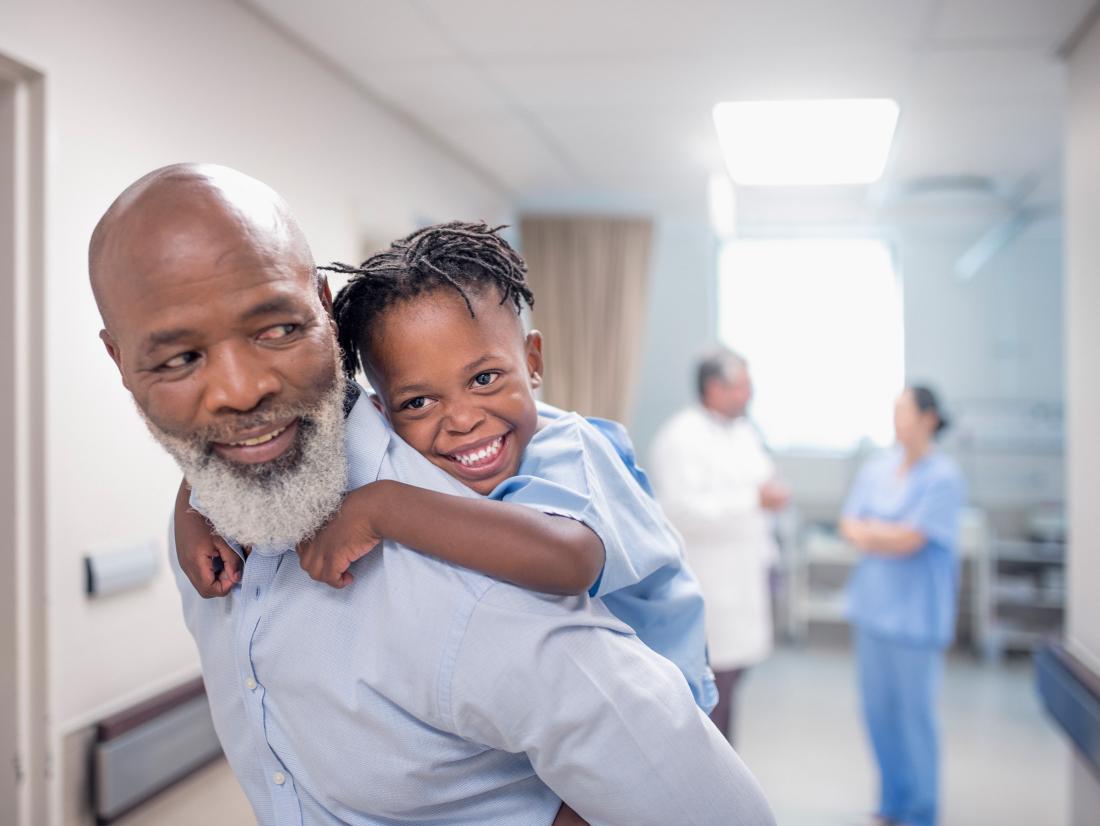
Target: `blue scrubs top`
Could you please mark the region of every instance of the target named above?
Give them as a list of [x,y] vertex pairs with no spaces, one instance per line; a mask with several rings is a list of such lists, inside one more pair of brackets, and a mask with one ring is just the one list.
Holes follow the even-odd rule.
[[934,450],[920,460],[903,477],[898,474],[905,455],[899,447],[869,459],[859,474],[842,512],[844,516],[879,520],[909,526],[924,535],[927,542],[916,552],[906,556],[882,556],[871,553],[864,554],[849,582],[847,592],[847,616],[853,625],[882,637],[912,644],[946,647],[954,638],[959,573],[958,552],[959,523],[965,500],[965,483],[954,461]]
[[608,420],[588,420],[540,403],[539,415],[551,421],[535,434],[527,448],[516,475],[504,481],[490,494],[490,498],[527,505],[543,512],[572,518],[585,524],[599,536],[606,550],[604,569],[589,595],[602,598],[609,611],[632,627],[643,643],[677,665],[687,680],[698,705],[709,713],[718,697],[707,661],[703,597],[697,581],[684,562],[679,536],[649,492],[644,472],[635,463],[633,447],[624,427]]

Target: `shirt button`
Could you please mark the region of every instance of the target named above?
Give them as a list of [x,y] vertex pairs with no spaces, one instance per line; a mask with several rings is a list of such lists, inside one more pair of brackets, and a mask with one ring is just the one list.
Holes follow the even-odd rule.
[[276,785],[282,786],[286,781],[286,776],[281,772],[275,772],[273,776],[273,780]]
[[250,690],[255,690],[257,687],[257,683],[255,679],[250,675],[246,680],[246,687]]

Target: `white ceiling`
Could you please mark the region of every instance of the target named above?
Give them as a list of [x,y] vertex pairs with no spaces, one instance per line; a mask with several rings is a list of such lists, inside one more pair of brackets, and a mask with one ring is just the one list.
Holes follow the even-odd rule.
[[901,104],[901,117],[886,177],[872,192],[844,193],[842,197],[882,206],[903,200],[912,182],[932,177],[975,176],[986,179],[1001,201],[1058,202],[1064,71],[1056,51],[1090,10],[1092,0],[540,0],[245,0],[246,4],[340,68],[372,95],[401,111],[523,203],[636,203],[642,209],[703,209],[706,177],[722,167],[710,109],[721,100],[832,97],[893,97]]

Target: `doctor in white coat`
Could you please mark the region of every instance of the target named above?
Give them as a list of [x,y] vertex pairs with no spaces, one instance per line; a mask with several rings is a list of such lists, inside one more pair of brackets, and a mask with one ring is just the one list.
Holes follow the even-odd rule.
[[776,479],[776,470],[754,425],[744,416],[753,391],[747,363],[742,356],[723,348],[706,355],[698,364],[698,402],[674,415],[658,432],[651,451],[651,467],[656,493],[671,522],[683,535],[687,558],[701,585],[705,601],[708,649],[719,692],[719,701],[710,717],[718,728],[734,740],[734,705],[737,683],[747,668],[769,656],[773,644],[769,575],[777,555],[771,514],[787,506],[790,492]]

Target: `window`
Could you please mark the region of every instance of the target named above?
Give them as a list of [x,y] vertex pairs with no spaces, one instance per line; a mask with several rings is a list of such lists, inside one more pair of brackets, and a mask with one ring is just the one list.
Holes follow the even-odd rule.
[[772,447],[850,450],[866,437],[883,446],[893,441],[892,405],[904,382],[904,334],[900,285],[889,248],[882,241],[861,239],[732,240],[722,248],[719,265],[719,337],[749,360],[755,391],[751,414]]

